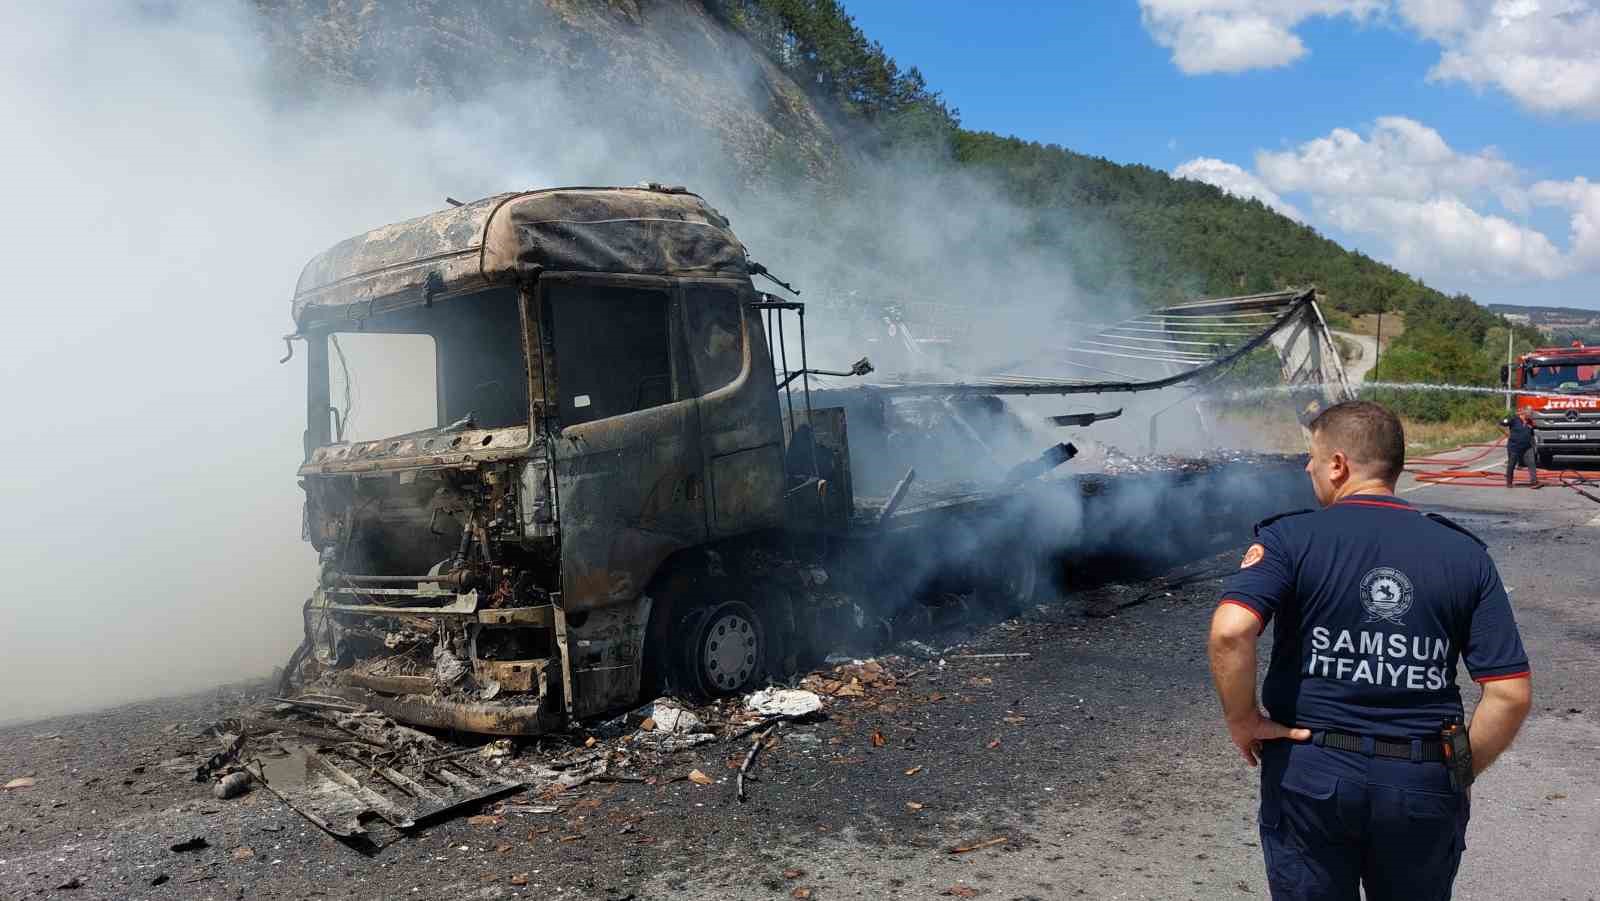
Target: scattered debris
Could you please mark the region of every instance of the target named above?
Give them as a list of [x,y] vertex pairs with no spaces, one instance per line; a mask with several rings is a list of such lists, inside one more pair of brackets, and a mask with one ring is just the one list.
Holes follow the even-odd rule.
[[905,770],[904,775],[907,776],[914,776],[921,772],[924,768],[921,764]]
[[745,802],[747,798],[745,790],[745,779],[756,757],[766,740],[778,727],[778,722],[769,726],[755,738],[738,771],[737,780],[737,800],[741,803]]
[[887,742],[881,731],[875,729],[872,733],[870,739],[872,746],[880,748],[885,746]]
[[527,886],[529,878],[529,873],[520,873],[510,877],[510,884],[516,886]]
[[253,778],[249,772],[242,770],[227,774],[214,784],[212,790],[213,796],[220,800],[227,800],[244,794],[249,791],[252,784]]
[[853,698],[865,697],[869,690],[876,692],[887,691],[896,688],[898,682],[879,661],[870,659],[863,661],[852,661],[839,664],[829,673],[812,673],[802,680],[801,685],[822,695],[834,697]]
[[717,740],[714,734],[704,732],[685,735],[674,734],[661,731],[636,733],[632,744],[666,754],[677,753],[690,748]]
[[[635,721],[640,729],[647,732],[664,732],[682,734],[694,734],[706,731],[704,724],[698,716],[676,700],[663,696],[629,713],[629,719]],[[647,729],[644,723],[650,723]]]
[[501,808],[502,813],[507,814],[532,815],[546,815],[560,813],[559,806],[546,805],[504,804]]
[[156,887],[164,884],[170,880],[170,875],[163,873],[161,873],[156,875],[149,880],[149,886]]
[[909,639],[900,642],[894,646],[894,650],[903,656],[924,661],[932,661],[940,658],[941,652],[933,646],[921,641]]
[[797,887],[791,891],[791,897],[795,899],[809,899],[813,897],[812,889],[808,887]]
[[918,802],[906,802],[906,807],[910,810],[914,812],[924,809],[925,805]]
[[714,783],[714,780],[698,769],[694,769],[688,774],[687,778],[692,782],[699,785],[709,785]]
[[246,846],[241,846],[233,851],[231,855],[232,859],[236,861],[243,861],[251,859],[256,856],[253,848]]
[[499,762],[512,758],[516,752],[513,743],[510,739],[500,739],[483,745],[478,751],[478,756],[486,761]]
[[1001,739],[995,739],[991,741],[985,746],[990,750],[998,749],[1001,745]]
[[201,850],[209,847],[209,842],[203,837],[197,836],[175,843],[168,847],[170,851],[180,853]]
[[806,871],[798,868],[788,868],[783,871],[783,878],[791,881],[802,877],[806,875]]
[[941,896],[951,896],[965,898],[970,898],[975,897],[979,894],[979,890],[961,883],[957,883],[941,892]]
[[84,883],[82,876],[73,876],[59,885],[55,886],[56,890],[71,890],[83,887]]
[[4,785],[4,790],[14,790],[32,787],[36,784],[36,780],[31,777],[19,777],[11,780]]
[[745,699],[745,707],[763,716],[803,717],[821,711],[823,705],[822,698],[815,692],[797,689],[767,688],[752,694]]
[[1021,652],[1016,653],[992,653],[948,655],[947,659],[956,660],[1012,659],[1027,658],[1032,657],[1032,653]]

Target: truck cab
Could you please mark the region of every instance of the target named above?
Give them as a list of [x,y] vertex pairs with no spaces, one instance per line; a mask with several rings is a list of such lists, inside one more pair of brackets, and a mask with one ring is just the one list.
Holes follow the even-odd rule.
[[[713,541],[777,526],[791,486],[771,359],[746,254],[722,215],[682,188],[570,188],[499,195],[379,229],[341,242],[306,265],[294,296],[295,341],[304,341],[308,380],[305,456],[298,473],[305,496],[304,536],[319,553],[320,579],[304,608],[305,641],[289,669],[293,677],[420,724],[494,734],[530,734],[632,702],[640,692],[653,602],[650,588],[671,559]],[[723,640],[700,641],[709,689],[738,690],[754,683],[765,651],[760,618],[749,606],[720,604],[692,619],[696,631],[722,629]]]
[[1502,367],[1502,384],[1515,391],[1515,404],[1518,410],[1527,409],[1533,413],[1538,464],[1549,469],[1561,461],[1575,462],[1600,460],[1600,348],[1574,342],[1572,346],[1541,348],[1520,356],[1512,366]]

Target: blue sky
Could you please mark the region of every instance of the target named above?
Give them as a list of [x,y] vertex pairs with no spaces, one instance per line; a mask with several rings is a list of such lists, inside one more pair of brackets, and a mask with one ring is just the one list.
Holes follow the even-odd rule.
[[1205,180],[1238,194],[1259,197],[1345,244],[1406,269],[1445,291],[1468,291],[1479,301],[1600,307],[1600,104],[1600,0],[1094,0],[1087,2],[912,3],[901,0],[845,0],[860,27],[903,65],[916,65],[960,112],[964,124]]

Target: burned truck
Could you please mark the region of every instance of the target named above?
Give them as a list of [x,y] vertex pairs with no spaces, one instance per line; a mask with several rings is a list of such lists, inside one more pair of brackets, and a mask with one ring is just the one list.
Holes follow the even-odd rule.
[[[350,698],[414,724],[489,734],[535,734],[629,705],[663,684],[694,695],[725,695],[748,690],[768,675],[791,670],[839,630],[880,630],[906,604],[952,583],[1010,604],[1030,598],[1050,564],[1047,518],[1077,499],[1082,487],[1033,479],[1072,453],[1065,443],[988,485],[913,479],[882,435],[887,399],[864,394],[847,404],[813,404],[802,304],[758,292],[752,278],[762,274],[719,212],[683,189],[652,185],[633,188],[565,188],[498,195],[371,231],[338,244],[308,263],[295,290],[293,314],[307,365],[307,424],[299,479],[305,495],[304,536],[319,554],[319,581],[304,607],[304,641],[286,669],[286,680]],[[357,347],[380,338],[403,349],[376,364]],[[1221,516],[1237,498],[1189,498]],[[386,414],[375,402],[383,392],[399,396]],[[834,375],[870,372],[865,360]],[[962,423],[990,408],[979,398]]]

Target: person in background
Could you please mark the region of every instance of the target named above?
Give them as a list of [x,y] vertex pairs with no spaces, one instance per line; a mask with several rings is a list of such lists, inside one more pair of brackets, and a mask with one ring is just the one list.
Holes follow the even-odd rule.
[[1519,463],[1527,468],[1529,475],[1529,487],[1536,489],[1541,487],[1537,475],[1536,453],[1534,449],[1534,425],[1531,408],[1523,407],[1514,414],[1501,421],[1500,426],[1507,431],[1507,453],[1508,457],[1505,475],[1505,482],[1507,489],[1513,486],[1515,471]]

